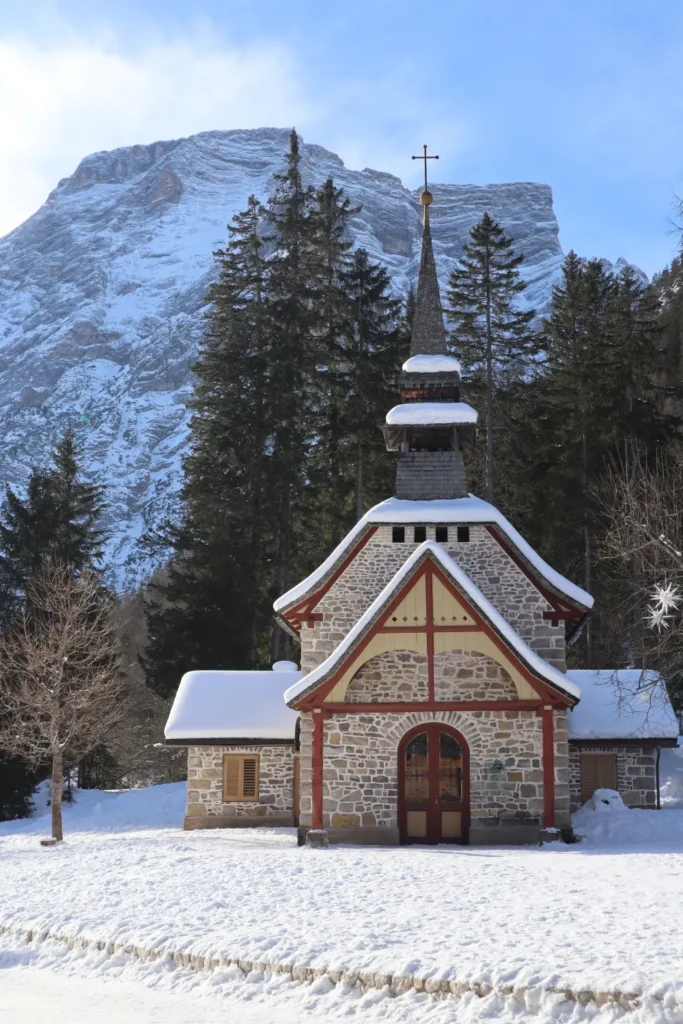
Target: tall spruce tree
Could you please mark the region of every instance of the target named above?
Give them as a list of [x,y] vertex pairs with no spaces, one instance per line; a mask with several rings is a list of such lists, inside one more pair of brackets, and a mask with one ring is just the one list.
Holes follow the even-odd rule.
[[[313,300],[319,280],[314,237],[315,225],[313,216],[314,190],[302,182],[300,148],[296,131],[292,129],[284,172],[275,176],[276,189],[268,204],[268,215],[274,252],[271,258],[269,296],[269,316],[271,327],[269,407],[272,425],[272,455],[269,482],[276,507],[274,524],[277,540],[275,559],[275,594],[281,594],[290,587],[302,526],[302,505],[306,482],[306,463],[314,441],[315,397],[310,386],[315,371],[318,346],[314,343],[315,331],[321,324],[320,308],[315,308]],[[288,637],[276,627],[272,634],[271,659],[275,660],[288,650]]]
[[525,374],[537,350],[537,341],[531,326],[536,311],[516,309],[515,302],[526,287],[518,272],[524,255],[514,253],[512,241],[486,212],[481,220],[472,229],[463,253],[451,275],[447,296],[448,301],[447,316],[453,328],[451,342],[454,350],[464,363],[466,379],[470,382],[474,394],[479,393],[484,399],[485,464],[484,475],[487,501],[494,502],[494,436],[503,426],[497,413],[501,411],[495,393],[504,383]]
[[361,518],[368,505],[392,492],[395,464],[387,457],[379,425],[395,400],[398,370],[409,349],[409,335],[401,320],[401,303],[392,296],[390,278],[385,268],[372,262],[366,250],[361,248],[354,252],[352,261],[341,277],[348,305],[349,313],[343,344],[344,357],[341,383],[344,396],[343,431],[350,449],[350,494],[354,496],[353,509],[355,521]]
[[272,459],[271,391],[273,386],[268,295],[270,264],[264,253],[263,225],[264,209],[253,195],[245,211],[233,217],[227,246],[214,253],[219,277],[209,292],[210,309],[195,371],[196,386],[190,405],[192,412],[189,452],[184,461],[185,481],[181,496],[183,520],[169,535],[175,552],[161,582],[151,586],[146,608],[149,637],[144,663],[148,684],[164,695],[174,691],[181,671],[209,666],[220,668],[255,667],[264,661],[263,650],[271,619],[264,614],[264,602],[272,587],[271,556],[273,528],[268,481]]
[[274,193],[263,208],[253,197],[247,210],[233,219],[226,248],[216,253],[218,280],[210,293],[211,304],[195,373],[196,385],[179,525],[168,533],[174,554],[146,602],[149,641],[143,661],[148,681],[159,693],[170,694],[185,670],[202,667],[228,668],[259,667],[290,653],[290,638],[272,627],[272,599],[322,561],[335,541],[354,523],[357,504],[380,492],[384,469],[376,457],[381,441],[379,425],[393,396],[390,391],[406,341],[406,331],[386,273],[370,262],[365,252],[351,254],[346,227],[355,210],[331,179],[316,190],[302,184],[299,139],[293,131],[283,173],[276,177]]

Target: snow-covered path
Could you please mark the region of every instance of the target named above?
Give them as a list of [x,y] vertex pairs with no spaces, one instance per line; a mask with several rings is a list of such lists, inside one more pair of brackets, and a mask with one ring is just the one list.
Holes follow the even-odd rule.
[[214,1024],[220,1011],[220,1021],[231,1024],[276,1024],[272,1008],[255,1014],[241,1007],[228,1008],[167,992],[150,991],[138,985],[122,983],[112,985],[89,979],[64,978],[47,972],[23,971],[9,969],[0,973],[2,1019],[5,1024],[35,1024],[40,1021],[50,1024],[91,1024],[96,1019],[98,1024],[201,1024]]

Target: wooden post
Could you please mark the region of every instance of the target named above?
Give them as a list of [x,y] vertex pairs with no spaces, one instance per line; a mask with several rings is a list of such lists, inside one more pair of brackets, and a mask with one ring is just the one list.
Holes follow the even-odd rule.
[[312,713],[313,717],[312,748],[312,828],[318,830],[323,828],[323,789],[322,785],[323,765],[323,714],[321,709],[315,708]]
[[554,734],[553,707],[545,704],[541,712],[543,733],[543,780],[544,802],[544,814],[543,827],[546,829],[555,827],[555,790],[554,767]]

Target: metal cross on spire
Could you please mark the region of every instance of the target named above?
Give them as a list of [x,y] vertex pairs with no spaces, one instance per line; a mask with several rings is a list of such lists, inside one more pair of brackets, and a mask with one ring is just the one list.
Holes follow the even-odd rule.
[[428,192],[427,174],[427,159],[439,159],[439,155],[428,155],[427,150],[428,146],[424,143],[423,148],[423,156],[412,156],[413,161],[416,159],[424,161],[424,188],[425,192]]

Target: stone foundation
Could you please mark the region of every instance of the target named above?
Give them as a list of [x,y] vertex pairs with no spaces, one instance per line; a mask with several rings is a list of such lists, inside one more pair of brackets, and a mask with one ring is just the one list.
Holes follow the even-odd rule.
[[581,790],[581,754],[615,754],[617,758],[617,782],[618,790],[624,802],[628,807],[654,809],[656,805],[656,751],[653,747],[627,746],[620,746],[617,741],[613,744],[583,744],[573,741],[569,746],[569,761],[571,808],[572,813],[582,805]]
[[[294,826],[293,798],[294,792],[294,743],[285,745],[219,746],[191,746],[188,750],[187,806],[184,825],[185,829],[259,826]],[[259,801],[223,803],[223,754],[259,754]]]

